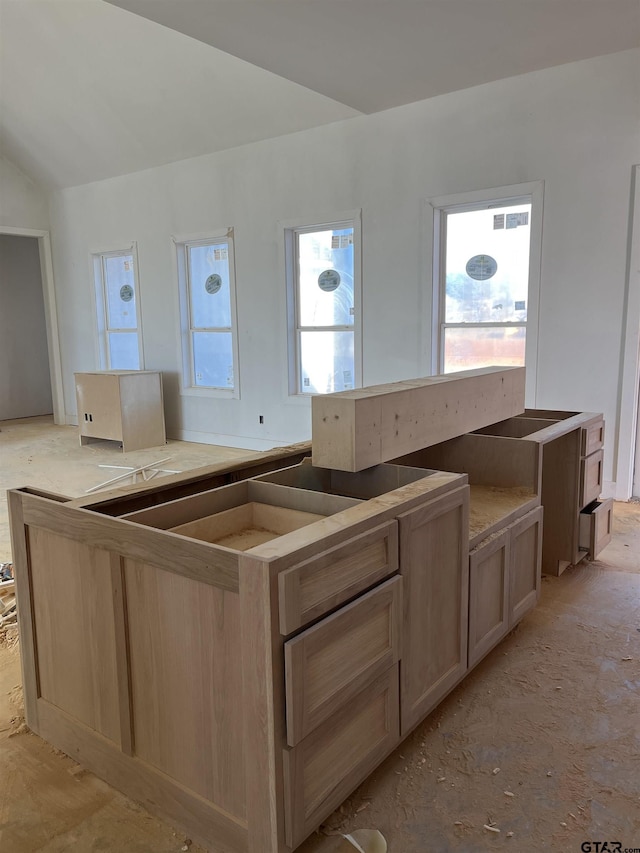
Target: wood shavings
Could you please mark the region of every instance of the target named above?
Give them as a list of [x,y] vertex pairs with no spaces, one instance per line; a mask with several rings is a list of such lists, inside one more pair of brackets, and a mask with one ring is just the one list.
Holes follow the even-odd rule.
[[496,833],[500,833],[501,831],[499,828],[488,824],[484,824],[483,827],[486,830]]
[[514,797],[515,795],[513,792],[506,790],[502,793],[508,797]]

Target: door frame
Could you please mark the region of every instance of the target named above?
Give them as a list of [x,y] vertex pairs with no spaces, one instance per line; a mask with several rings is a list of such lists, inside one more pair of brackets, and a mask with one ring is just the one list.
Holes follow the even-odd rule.
[[620,360],[621,366],[617,408],[617,429],[614,470],[616,478],[615,489],[615,499],[626,501],[633,495],[640,496],[640,165],[634,165],[631,172],[628,243]]
[[54,424],[62,424],[66,422],[64,412],[64,398],[59,334],[50,235],[48,231],[0,225],[0,234],[5,235],[37,238],[38,242],[48,349],[53,409]]

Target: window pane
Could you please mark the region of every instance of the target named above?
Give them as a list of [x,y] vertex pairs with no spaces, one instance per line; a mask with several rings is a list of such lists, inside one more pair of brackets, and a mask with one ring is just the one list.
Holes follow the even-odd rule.
[[522,366],[525,362],[525,350],[526,328],[522,326],[515,327],[461,328],[445,328],[444,373],[495,365],[508,366]]
[[329,393],[354,388],[354,334],[349,331],[334,332],[322,331],[300,332],[300,393]]
[[229,263],[229,244],[225,243],[189,247],[190,298],[191,324],[193,328],[231,328],[230,278]]
[[109,368],[113,370],[125,370],[139,369],[140,367],[137,333],[133,332],[110,332],[108,335],[109,357]]
[[106,257],[104,261],[107,310],[107,324],[109,329],[133,329],[137,328],[135,289],[134,266],[132,254],[113,257]]
[[194,374],[193,381],[196,387],[234,388],[232,336],[230,332],[192,332]]
[[299,325],[304,326],[348,326],[354,324],[354,249],[353,242],[354,228],[328,230],[298,234],[299,292]]
[[445,323],[473,322],[527,322],[531,203],[448,214],[446,221],[446,282]]

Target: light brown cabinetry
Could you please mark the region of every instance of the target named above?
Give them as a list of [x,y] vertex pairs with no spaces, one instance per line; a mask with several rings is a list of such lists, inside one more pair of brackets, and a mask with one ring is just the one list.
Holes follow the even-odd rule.
[[161,373],[154,371],[97,371],[88,373],[75,373],[75,379],[80,443],[85,444],[91,439],[102,439],[120,441],[124,452],[161,445],[166,443]]

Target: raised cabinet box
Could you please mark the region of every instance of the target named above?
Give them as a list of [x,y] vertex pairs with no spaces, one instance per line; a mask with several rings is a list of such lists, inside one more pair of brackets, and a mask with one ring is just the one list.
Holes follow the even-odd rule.
[[75,377],[80,444],[85,444],[91,439],[102,439],[120,441],[124,452],[162,445],[166,442],[161,373],[154,371],[97,371],[89,373],[75,373]]
[[384,759],[400,739],[399,724],[398,665],[384,673],[324,724],[310,734],[295,747],[284,751],[285,818],[286,842],[291,848],[297,846]]
[[350,701],[370,682],[399,661],[401,646],[402,578],[394,577],[285,644],[287,737],[289,745],[294,746],[310,732]]
[[521,413],[524,407],[525,369],[518,367],[512,368],[491,367],[404,381],[350,391],[312,396],[313,465],[347,471],[359,471],[484,426],[500,418],[506,418]]
[[580,526],[579,545],[580,549],[588,553],[593,560],[612,539],[613,511],[613,499],[608,499],[604,501],[595,501],[587,506],[580,514]]

